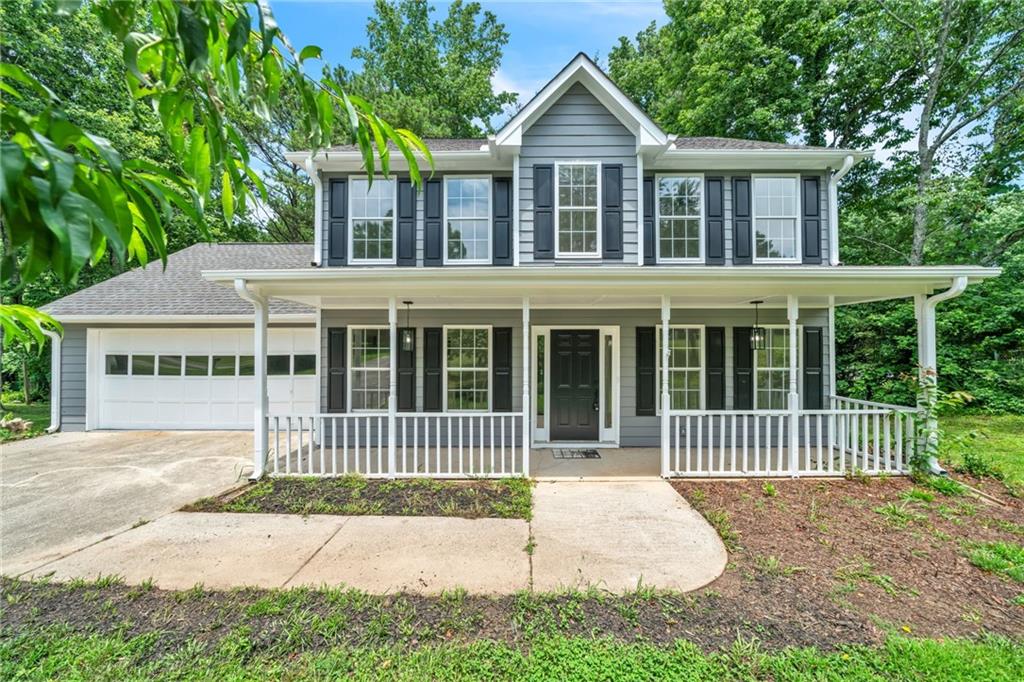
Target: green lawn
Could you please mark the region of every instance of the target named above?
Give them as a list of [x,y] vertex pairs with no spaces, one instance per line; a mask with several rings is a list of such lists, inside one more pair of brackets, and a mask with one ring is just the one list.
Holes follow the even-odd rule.
[[33,437],[43,432],[50,425],[50,404],[46,402],[36,402],[27,406],[23,404],[4,401],[4,410],[0,410],[0,417],[5,417],[8,413],[32,422],[32,428],[27,432],[14,434],[0,428],[0,442],[5,442]]
[[924,641],[893,636],[881,647],[850,646],[826,654],[813,649],[790,649],[766,652],[753,640],[738,640],[731,650],[709,654],[682,640],[669,647],[578,637],[537,639],[526,649],[489,641],[420,647],[334,648],[326,653],[270,656],[252,653],[252,633],[234,633],[222,639],[214,655],[197,654],[200,647],[185,646],[173,652],[161,651],[152,637],[83,636],[56,629],[43,632],[21,633],[6,632],[0,639],[0,675],[5,679],[34,680],[56,679],[237,680],[291,679],[422,680],[840,680],[1024,680],[1024,647],[1002,639]]
[[[1008,481],[1019,487],[1024,485],[1024,415],[957,415],[941,417],[940,425],[946,437],[961,441],[948,448],[944,460],[953,465],[961,464],[962,459],[962,450],[966,448],[971,449],[988,459],[1002,470]],[[970,437],[972,433],[978,434],[976,438]]]

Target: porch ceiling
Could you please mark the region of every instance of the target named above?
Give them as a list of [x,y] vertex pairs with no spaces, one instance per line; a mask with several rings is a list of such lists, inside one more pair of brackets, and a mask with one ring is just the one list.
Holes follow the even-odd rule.
[[955,277],[967,277],[970,284],[999,275],[1000,269],[969,266],[915,267],[849,267],[827,268],[800,266],[673,267],[589,266],[506,268],[489,267],[443,268],[352,267],[293,270],[239,270],[202,272],[205,279],[230,287],[239,278],[263,295],[331,308],[386,307],[389,297],[414,300],[418,307],[519,307],[526,295],[535,307],[597,307],[612,308],[659,307],[662,295],[671,296],[673,308],[748,307],[750,300],[764,300],[766,307],[784,307],[787,295],[799,295],[801,307],[827,306],[831,295],[837,306],[929,294],[950,287]]

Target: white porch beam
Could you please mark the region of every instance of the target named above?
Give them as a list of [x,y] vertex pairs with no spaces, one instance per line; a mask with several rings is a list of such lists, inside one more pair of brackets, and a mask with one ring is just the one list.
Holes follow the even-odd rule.
[[787,317],[789,325],[789,379],[788,408],[790,412],[788,448],[790,474],[796,476],[798,471],[800,399],[798,388],[798,369],[799,365],[798,352],[798,330],[799,300],[797,296],[791,295],[787,297]]
[[[533,412],[530,399],[531,353],[530,298],[525,296],[522,300],[522,364],[523,368],[522,387],[522,401],[523,429],[521,445],[523,453],[523,475],[529,478],[530,453],[532,441],[532,416]],[[539,363],[544,361],[540,358]]]
[[268,303],[266,298],[250,290],[245,279],[235,279],[235,292],[243,299],[253,304],[254,308],[254,377],[255,381],[253,471],[250,477],[253,481],[263,477],[269,447],[268,424],[267,416],[269,402],[267,380],[267,353]]
[[387,439],[388,453],[388,469],[387,473],[389,478],[396,478],[396,439],[397,417],[397,366],[398,350],[397,317],[397,299],[393,297],[389,299],[388,310],[389,334],[389,382],[388,405],[388,435]]
[[661,440],[661,476],[666,479],[670,473],[669,455],[670,451],[670,419],[669,366],[670,357],[669,338],[671,311],[671,301],[669,296],[663,296],[661,302]]

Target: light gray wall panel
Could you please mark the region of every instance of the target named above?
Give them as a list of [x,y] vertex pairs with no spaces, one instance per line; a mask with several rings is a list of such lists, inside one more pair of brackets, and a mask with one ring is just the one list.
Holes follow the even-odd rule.
[[86,399],[86,368],[87,364],[86,341],[87,332],[86,327],[79,325],[65,325],[61,348],[60,398],[61,402],[61,429],[65,431],[85,431]]

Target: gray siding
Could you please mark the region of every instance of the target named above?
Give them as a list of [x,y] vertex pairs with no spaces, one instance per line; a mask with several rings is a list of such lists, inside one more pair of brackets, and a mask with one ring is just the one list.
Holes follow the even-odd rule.
[[[559,161],[590,160],[623,165],[623,238],[624,259],[608,262],[635,266],[637,253],[637,210],[636,145],[635,136],[624,126],[580,83],[576,83],[549,108],[523,135],[520,157],[520,260],[522,264],[533,263],[533,164],[554,164]],[[542,261],[546,265],[555,261]]]
[[84,431],[86,411],[86,378],[87,356],[86,347],[87,327],[80,325],[65,325],[61,348],[60,399],[61,429],[65,431]]
[[[660,310],[562,310],[536,309],[531,312],[531,324],[537,326],[618,325],[620,342],[620,442],[622,446],[654,447],[659,445],[660,419],[656,416],[636,416],[636,327],[660,325]],[[522,356],[522,339],[521,310],[429,310],[413,311],[409,323],[417,329],[417,411],[422,409],[423,364],[422,327],[441,327],[446,324],[490,324],[496,327],[513,327],[513,401],[515,411],[521,408]],[[731,409],[733,405],[733,327],[746,327],[752,325],[752,313],[747,310],[703,310],[681,309],[672,312],[672,324],[702,324],[706,326],[726,328],[726,406]],[[327,358],[327,328],[366,324],[387,326],[387,311],[355,310],[324,310],[321,327],[321,358]],[[801,309],[799,325],[822,327],[825,334],[823,342],[825,368],[831,363],[827,326],[828,314],[826,309]],[[786,324],[785,310],[761,310],[761,324]],[[322,385],[322,404],[326,406],[327,390],[327,367],[321,369]],[[824,379],[826,395],[831,393],[827,370]],[[402,313],[399,324],[406,324]],[[536,377],[535,366],[530,374]]]

